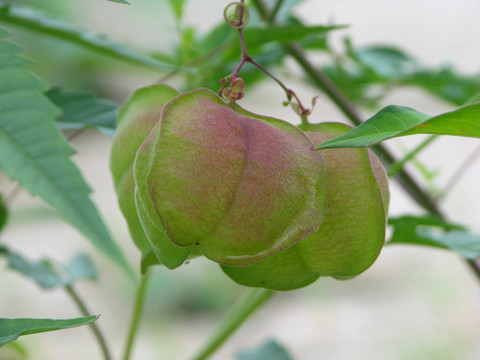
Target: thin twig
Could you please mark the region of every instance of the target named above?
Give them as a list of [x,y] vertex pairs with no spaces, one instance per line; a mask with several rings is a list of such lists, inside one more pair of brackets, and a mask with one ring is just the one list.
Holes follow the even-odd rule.
[[[102,353],[105,360],[110,360],[112,359],[110,355],[106,341],[102,333],[98,327],[95,322],[94,322],[89,325],[91,328],[98,343],[101,348]],[[70,296],[79,309],[83,316],[90,316],[91,312],[87,308],[85,304],[73,288],[71,284],[64,287]]]
[[222,85],[217,94],[221,95],[224,88],[230,83],[231,86],[238,76],[242,68],[247,62],[252,64],[271,78],[285,91],[287,99],[290,102],[293,96],[298,106],[299,110],[299,114],[302,120],[302,123],[307,121],[307,115],[310,113],[308,109],[305,108],[297,95],[293,90],[289,88],[278,78],[248,55],[244,36],[242,28],[239,28],[238,31],[241,47],[241,58],[238,64],[230,75],[226,77],[221,80]]
[[446,194],[451,191],[451,190],[456,184],[464,173],[468,170],[468,168],[474,164],[474,162],[480,158],[480,146],[479,146],[463,161],[447,183],[443,191],[444,194]]

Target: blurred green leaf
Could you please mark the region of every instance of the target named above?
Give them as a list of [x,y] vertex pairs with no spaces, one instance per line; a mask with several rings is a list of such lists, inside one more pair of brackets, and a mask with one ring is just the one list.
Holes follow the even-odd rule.
[[418,236],[432,241],[439,244],[439,245],[452,250],[458,253],[468,259],[474,259],[480,256],[480,234],[476,234],[461,230],[454,230],[444,233],[440,233],[425,229],[420,228],[417,231]]
[[107,0],[109,1],[118,3],[130,5],[130,3],[124,0]]
[[53,264],[47,260],[42,260],[38,262],[32,262],[25,259],[19,255],[11,252],[3,247],[0,250],[0,254],[5,255],[8,261],[9,268],[17,271],[25,276],[30,278],[36,282],[42,288],[48,289],[63,285],[62,279],[58,276]]
[[388,223],[393,229],[392,236],[386,244],[402,244],[419,245],[446,248],[447,247],[438,242],[432,240],[427,237],[421,235],[417,230],[420,227],[434,228],[435,229],[445,231],[464,229],[461,225],[446,222],[432,215],[420,216],[406,215],[404,216],[396,217],[388,219]]
[[53,262],[47,259],[43,259],[39,261],[31,261],[16,253],[12,252],[5,247],[0,247],[0,254],[5,256],[8,262],[8,267],[35,281],[41,287],[45,289],[50,289],[61,286],[68,286],[79,280],[85,279],[94,280],[97,278],[97,272],[93,263],[89,257],[84,254],[78,254],[64,266]]
[[20,343],[16,342],[9,342],[1,347],[0,350],[0,358],[3,360],[3,359],[8,360],[27,360],[28,358],[28,354],[25,348]]
[[89,127],[96,128],[108,135],[112,137],[116,127],[116,116],[118,108],[117,104],[111,101],[97,98],[93,93],[88,92],[68,91],[57,88],[48,90],[45,94],[51,102],[61,109],[62,115],[54,119],[61,130],[79,129]]
[[379,76],[389,78],[402,76],[410,70],[409,67],[413,66],[413,58],[412,58],[401,50],[391,46],[368,46],[370,47],[359,48],[354,54],[357,60],[364,66],[375,72]]
[[250,28],[248,27],[244,29],[245,40],[247,48],[256,47],[266,43],[274,41],[289,42],[296,42],[301,40],[305,37],[312,34],[320,35],[324,35],[331,31],[345,28],[344,24],[340,26],[315,26],[293,25],[275,25],[263,28]]
[[334,58],[333,64],[325,67],[324,71],[349,99],[355,102],[359,105],[374,106],[391,90],[403,86],[414,86],[458,106],[464,105],[480,89],[480,74],[464,75],[458,73],[448,66],[438,69],[427,67],[399,48],[387,45],[376,45],[356,48],[350,39],[346,37],[345,42],[346,53],[342,56],[338,55]]
[[470,75],[469,76],[457,74],[452,68],[447,67],[440,69],[421,69],[403,77],[402,82],[404,84],[417,86],[422,88],[426,91],[458,106],[468,103],[470,98],[474,96],[480,90],[480,74]]
[[393,232],[391,238],[386,244],[404,244],[428,246],[452,250],[458,253],[468,259],[473,259],[480,256],[480,235],[468,232],[465,228],[460,225],[446,222],[433,216],[403,216],[389,219],[389,225],[393,227]]
[[98,273],[96,268],[91,258],[87,255],[83,253],[79,253],[72,258],[66,265],[65,263],[65,269],[68,275],[64,281],[65,285],[69,285],[79,280],[98,280]]
[[172,9],[172,10],[177,21],[181,19],[183,14],[184,5],[186,2],[186,0],[167,0],[167,1]]
[[84,180],[80,172],[70,158],[74,151],[54,125],[53,119],[59,115],[59,110],[42,94],[49,87],[46,83],[27,69],[30,61],[18,55],[22,47],[2,39],[7,33],[3,28],[0,33],[0,95],[0,168],[10,177],[18,182],[33,195],[38,195],[58,211],[65,220],[80,230],[95,246],[132,276],[134,273],[120,249],[110,236],[95,206],[88,196],[90,189]]
[[236,356],[236,360],[293,360],[293,359],[284,347],[279,344],[273,340],[269,340],[258,348],[251,350],[243,350],[239,352]]
[[66,329],[85,325],[93,322],[98,319],[99,315],[79,318],[62,320],[44,319],[32,319],[24,318],[12,319],[0,318],[0,346],[15,340],[20,336],[45,332]]
[[104,36],[89,32],[88,30],[75,26],[61,20],[52,17],[44,13],[31,8],[2,4],[0,1],[0,22],[5,22],[23,28],[58,38],[83,46],[100,54],[112,57],[116,59],[139,65],[161,70],[187,70],[178,66],[166,63],[137,51],[131,49],[121,44],[112,41]]
[[382,109],[366,121],[360,125],[343,135],[325,142],[315,149],[321,149],[347,147],[362,147],[369,146],[387,139],[395,137],[416,134],[458,135],[459,136],[480,137],[480,102],[462,107],[446,113],[431,117],[416,110],[411,108],[399,106],[388,106]]
[[2,230],[5,225],[7,221],[8,211],[3,201],[3,198],[1,194],[0,195],[0,231]]
[[268,3],[270,7],[272,7],[278,5],[276,4],[281,5],[276,14],[275,13],[275,18],[279,23],[283,23],[287,21],[292,15],[292,11],[295,6],[305,0],[285,0],[281,1],[275,0],[268,0],[267,4]]

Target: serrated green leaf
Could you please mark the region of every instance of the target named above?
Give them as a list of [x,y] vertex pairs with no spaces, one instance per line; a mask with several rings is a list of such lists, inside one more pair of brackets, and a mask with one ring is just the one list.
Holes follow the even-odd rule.
[[121,44],[110,40],[104,36],[97,34],[52,17],[44,13],[31,8],[16,6],[5,4],[0,4],[0,22],[8,23],[13,25],[74,43],[83,46],[100,54],[112,57],[116,59],[160,70],[187,70],[184,68],[166,63],[137,51],[131,49]]
[[118,107],[116,103],[106,100],[97,98],[94,93],[75,91],[66,91],[59,88],[49,89],[45,94],[55,105],[61,109],[62,115],[55,119],[58,127],[63,130],[79,129],[89,127],[96,128],[112,138],[116,127],[116,118]]
[[74,152],[53,123],[53,119],[59,115],[59,110],[42,94],[49,86],[27,69],[26,64],[18,54],[20,47],[0,38],[0,96],[0,167],[8,176],[17,181],[33,195],[38,195],[57,210],[63,218],[79,230],[102,252],[133,276],[133,272],[120,249],[110,236],[95,206],[88,196],[90,190],[76,166],[69,157]]
[[0,346],[15,340],[20,336],[65,329],[86,325],[93,322],[100,317],[95,315],[93,316],[71,319],[60,320],[46,319],[36,319],[22,318],[12,319],[0,318]]
[[236,356],[236,360],[294,360],[285,348],[274,340],[269,340],[263,344],[259,347],[255,349],[251,350],[244,350],[239,352]]
[[47,259],[43,259],[39,261],[32,261],[25,258],[19,254],[11,251],[4,247],[0,247],[0,255],[4,255],[8,262],[8,267],[35,281],[41,287],[45,289],[50,289],[62,286],[68,286],[79,280],[85,279],[92,280],[96,280],[97,276],[97,272],[90,258],[84,254],[78,254],[64,266]]
[[382,109],[362,124],[343,135],[323,143],[315,149],[322,149],[346,147],[366,147],[394,137],[416,134],[454,135],[459,136],[480,137],[480,102],[462,107],[452,111],[432,117],[411,108],[399,106],[388,106]]
[[3,198],[1,194],[0,195],[0,231],[2,230],[5,225],[7,220],[8,212],[6,207],[3,201]]

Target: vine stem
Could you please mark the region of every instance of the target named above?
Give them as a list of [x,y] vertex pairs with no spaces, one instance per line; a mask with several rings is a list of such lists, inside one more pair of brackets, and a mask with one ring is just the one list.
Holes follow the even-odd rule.
[[[90,326],[97,341],[101,349],[103,356],[104,360],[112,360],[105,338],[97,325],[94,322],[89,325]],[[67,292],[74,302],[84,317],[85,316],[89,316],[92,314],[87,308],[84,302],[75,290],[72,285],[66,285],[65,288]]]
[[248,289],[235,303],[230,309],[220,324],[210,338],[200,350],[191,360],[204,360],[209,358],[230,336],[244,321],[248,319],[251,314],[272,297],[274,291],[266,289]]
[[132,352],[134,342],[139,329],[140,321],[143,310],[146,292],[148,280],[150,277],[150,271],[147,271],[145,275],[141,279],[137,291],[135,298],[134,306],[132,316],[130,322],[129,331],[123,357],[123,360],[129,360]]
[[[243,30],[242,28],[237,28],[238,32],[240,41],[241,49],[241,58],[238,64],[232,73],[221,81],[222,82],[222,86],[218,93],[220,96],[223,89],[228,85],[227,83],[229,80],[231,84],[236,80],[242,68],[247,62],[252,64],[272,79],[285,91],[288,101],[291,101],[292,96],[298,104],[300,115],[302,122],[306,121],[306,117],[309,112],[309,110],[305,108],[297,95],[293,90],[289,88],[279,79],[264,67],[258,63],[252,58],[248,54],[245,41]],[[278,7],[276,11],[281,7],[282,1],[277,2]]]
[[[316,67],[312,65],[301,49],[297,44],[285,43],[282,46],[297,62],[318,88],[320,88],[353,124],[357,126],[362,123],[362,119],[355,107],[350,101],[323,72]],[[395,177],[400,186],[409,194],[412,199],[428,212],[437,216],[442,219],[446,219],[433,197],[424,190],[419,185],[405,169],[400,169]],[[382,144],[372,147],[372,149],[387,166],[396,163],[396,159]],[[270,17],[268,9],[262,0],[252,0],[252,3],[255,7],[264,21],[270,24],[274,24],[274,18]],[[465,259],[476,275],[480,281],[480,265],[474,260],[469,260]]]

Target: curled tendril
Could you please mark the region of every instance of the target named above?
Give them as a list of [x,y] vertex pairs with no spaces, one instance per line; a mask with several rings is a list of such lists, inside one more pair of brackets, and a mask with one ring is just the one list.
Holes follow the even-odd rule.
[[225,7],[224,13],[224,17],[229,26],[233,28],[238,29],[242,28],[247,25],[250,17],[249,11],[246,5],[240,2],[232,2]]

